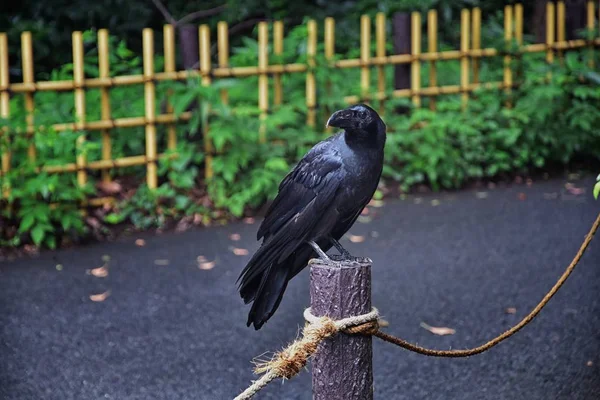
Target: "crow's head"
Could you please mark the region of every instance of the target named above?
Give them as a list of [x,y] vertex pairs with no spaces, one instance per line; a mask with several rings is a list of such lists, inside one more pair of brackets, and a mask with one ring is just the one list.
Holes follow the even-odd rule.
[[342,129],[351,134],[356,134],[362,136],[368,136],[384,132],[386,128],[384,123],[376,111],[364,104],[357,104],[333,113],[327,122],[326,127],[337,127]]

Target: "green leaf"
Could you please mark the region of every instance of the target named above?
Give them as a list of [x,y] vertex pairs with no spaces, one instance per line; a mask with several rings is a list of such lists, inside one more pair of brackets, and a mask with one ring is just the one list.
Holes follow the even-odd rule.
[[188,91],[179,96],[174,99],[174,103],[173,107],[175,116],[177,117],[193,102],[196,97],[196,93],[192,91]]
[[23,218],[19,227],[19,232],[22,233],[28,231],[32,227],[35,222],[35,218],[33,214],[29,213],[30,214],[25,214]]
[[39,224],[38,223],[31,231],[31,236],[36,246],[40,246],[44,238],[46,230],[45,225]]
[[597,200],[600,194],[600,182],[597,182],[594,187],[593,192],[594,198]]
[[183,195],[179,195],[175,197],[175,206],[180,210],[185,210],[189,205],[191,201],[189,198]]
[[122,222],[126,217],[126,215],[117,213],[113,213],[106,215],[107,216],[103,219],[108,223],[113,224],[118,224]]

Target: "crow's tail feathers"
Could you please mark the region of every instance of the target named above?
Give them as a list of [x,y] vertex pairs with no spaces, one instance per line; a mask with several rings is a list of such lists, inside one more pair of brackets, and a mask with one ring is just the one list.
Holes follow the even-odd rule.
[[278,264],[276,258],[277,254],[271,250],[267,249],[259,249],[255,255],[249,262],[240,276],[241,281],[239,290],[241,296],[246,304],[253,302],[248,317],[247,326],[253,325],[256,330],[260,329],[265,322],[272,316],[277,309],[281,301],[289,280],[286,260]]

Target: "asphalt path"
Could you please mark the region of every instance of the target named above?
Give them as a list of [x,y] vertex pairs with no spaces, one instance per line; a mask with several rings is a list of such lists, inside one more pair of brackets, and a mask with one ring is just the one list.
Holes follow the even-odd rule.
[[[248,309],[237,295],[235,279],[255,248],[258,221],[158,235],[146,234],[88,246],[51,252],[0,264],[0,399],[119,399],[231,399],[256,378],[252,371],[252,359],[279,349],[296,337],[303,323],[302,312],[309,303],[308,270],[293,279],[275,316],[259,332],[245,326]],[[565,179],[443,194],[411,195],[404,199],[388,199],[382,207],[369,207],[369,216],[350,230],[356,242],[343,242],[353,254],[372,258],[373,303],[390,323],[386,331],[421,345],[441,349],[475,347],[518,322],[545,294],[572,259],[600,209],[600,202],[591,198],[592,178],[574,183],[588,190],[576,196],[565,189]],[[600,399],[600,237],[594,240],[572,277],[536,319],[514,337],[483,354],[464,359],[440,359],[413,354],[375,339],[374,344],[374,387],[376,399]],[[311,399],[310,368],[290,380],[273,382],[256,399]],[[422,327],[421,323],[455,329],[453,335],[437,336]],[[107,277],[96,277],[89,270],[102,266],[104,256],[110,256]],[[109,292],[103,301],[91,301],[90,296]]]

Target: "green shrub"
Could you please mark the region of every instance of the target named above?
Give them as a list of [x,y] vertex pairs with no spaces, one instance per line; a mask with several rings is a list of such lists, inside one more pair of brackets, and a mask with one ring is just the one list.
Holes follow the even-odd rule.
[[[126,194],[118,194],[119,200],[110,211],[96,215],[106,225],[129,223],[140,229],[163,227],[167,222],[191,217],[204,223],[230,215],[239,217],[260,206],[275,195],[280,181],[290,168],[314,143],[325,138],[324,125],[329,113],[345,106],[343,96],[360,94],[360,69],[330,69],[322,56],[317,56],[315,71],[318,93],[317,122],[314,128],[306,127],[305,74],[283,75],[284,105],[272,106],[262,128],[257,105],[258,79],[254,77],[219,80],[205,88],[197,78],[182,82],[162,82],[157,85],[157,113],[170,89],[176,115],[196,104],[190,121],[177,127],[178,147],[159,161],[159,187],[150,191],[144,183]],[[508,93],[497,90],[472,92],[464,111],[459,96],[442,96],[437,99],[435,112],[427,109],[428,99],[423,99],[423,108],[414,109],[408,99],[389,99],[384,102],[384,118],[389,129],[383,180],[399,183],[405,191],[420,183],[430,184],[435,190],[459,187],[470,179],[491,178],[507,173],[524,172],[553,163],[568,163],[576,157],[600,158],[600,111],[600,77],[589,65],[590,53],[584,50],[567,53],[564,62],[548,66],[539,55],[515,58],[513,67],[519,86]],[[0,123],[11,132],[9,141],[2,135],[1,151],[11,150],[12,170],[2,177],[1,187],[10,190],[11,207],[3,207],[0,224],[0,245],[16,246],[30,242],[41,246],[56,247],[62,238],[80,235],[90,230],[78,207],[80,201],[98,192],[99,172],[89,172],[87,186],[78,187],[74,173],[50,174],[35,172],[41,165],[61,165],[75,162],[78,132],[57,132],[39,128],[31,140],[16,132],[24,129],[25,114],[22,96],[16,96],[11,101],[11,120]],[[74,120],[73,94],[41,92],[36,94],[36,126]],[[144,115],[143,87],[139,85],[110,89],[113,118]],[[113,158],[144,154],[143,128],[111,129]],[[305,62],[306,26],[300,26],[287,33],[283,54],[271,59],[272,63]],[[140,73],[141,59],[112,38],[111,70],[115,74]],[[248,66],[257,65],[257,42],[245,37],[243,47],[235,48],[231,56],[231,65]],[[212,162],[214,178],[204,180],[204,164],[207,158],[197,134],[207,126],[216,151]],[[438,75],[442,84],[457,84],[459,75],[456,62],[437,62]],[[145,183],[145,167],[113,169],[111,177]],[[99,90],[88,90],[85,95],[89,121],[101,118]],[[100,135],[91,131],[82,150],[91,161],[101,157]],[[501,61],[482,62],[480,80],[485,81],[501,80]],[[89,76],[97,76],[95,52],[92,48],[86,57]],[[53,73],[53,80],[70,79],[72,66],[66,65]],[[26,149],[33,141],[37,150],[36,163],[30,163]],[[166,149],[165,128],[158,127],[159,149]],[[230,105],[223,104],[219,94],[223,88],[229,92]],[[387,83],[392,82],[393,66],[384,68]],[[423,83],[427,85],[429,63],[423,63]],[[393,112],[400,105],[411,110],[401,115]],[[371,73],[371,88],[377,88],[377,73]],[[258,140],[261,129],[265,131],[266,143]],[[86,41],[94,42],[94,33],[86,33]],[[269,97],[273,97],[273,86],[270,78]],[[163,61],[158,58],[157,71]]]

